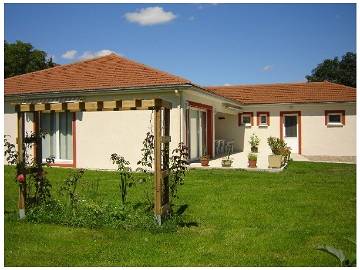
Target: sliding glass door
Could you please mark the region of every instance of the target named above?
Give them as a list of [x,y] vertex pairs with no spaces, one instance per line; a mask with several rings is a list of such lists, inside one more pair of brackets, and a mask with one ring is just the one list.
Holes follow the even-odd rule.
[[41,129],[47,133],[43,139],[42,144],[42,155],[44,159],[51,156],[55,157],[55,161],[70,161],[73,159],[72,154],[72,113],[68,112],[61,112],[59,113],[43,113],[41,116]]
[[206,122],[206,112],[204,111],[191,108],[189,111],[189,136],[190,156],[190,160],[195,160],[200,158],[204,154],[206,154],[207,142],[206,134],[207,129]]

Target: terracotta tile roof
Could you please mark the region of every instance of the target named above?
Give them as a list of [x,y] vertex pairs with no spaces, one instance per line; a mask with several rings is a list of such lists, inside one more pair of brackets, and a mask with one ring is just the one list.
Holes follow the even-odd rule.
[[263,104],[286,103],[309,103],[332,102],[356,102],[356,89],[351,87],[346,86],[324,81],[326,82],[285,83],[273,84],[243,85],[229,86],[214,86],[206,87],[207,90],[218,95],[239,101],[244,104]]
[[5,79],[5,95],[29,93],[50,92],[81,90],[110,89],[115,88],[144,87],[156,86],[179,85],[190,84],[190,81],[127,59],[114,54],[110,54],[99,58],[59,66],[43,70],[12,77]]

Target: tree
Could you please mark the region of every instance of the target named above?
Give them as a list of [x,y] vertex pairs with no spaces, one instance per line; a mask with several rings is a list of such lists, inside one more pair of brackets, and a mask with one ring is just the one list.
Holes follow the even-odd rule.
[[342,84],[353,87],[356,87],[356,54],[348,51],[345,55],[344,54],[339,62],[338,56],[333,59],[326,59],[314,69],[312,71],[311,75],[307,75],[306,78],[309,82],[326,81]]
[[14,43],[9,43],[5,40],[4,47],[4,74],[5,78],[11,77],[17,75],[23,74],[56,66],[51,57],[49,58],[46,52],[36,49],[29,43],[25,43],[21,41],[17,41]]

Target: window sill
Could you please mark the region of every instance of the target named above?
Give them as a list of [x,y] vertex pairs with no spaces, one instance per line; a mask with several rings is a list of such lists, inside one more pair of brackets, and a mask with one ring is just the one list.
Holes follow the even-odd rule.
[[269,126],[266,124],[261,124],[260,123],[259,128],[267,128]]
[[246,127],[244,128],[251,128],[252,125],[248,123],[243,125]]
[[328,122],[327,127],[343,127],[343,124],[341,123],[329,123]]

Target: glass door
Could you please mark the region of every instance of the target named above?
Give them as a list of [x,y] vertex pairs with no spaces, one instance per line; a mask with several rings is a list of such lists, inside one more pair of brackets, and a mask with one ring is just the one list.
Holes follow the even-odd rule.
[[190,150],[190,160],[195,160],[199,159],[202,155],[206,153],[206,132],[207,128],[206,123],[206,112],[204,111],[199,110],[191,108],[189,111],[189,136],[190,144],[189,142]]

